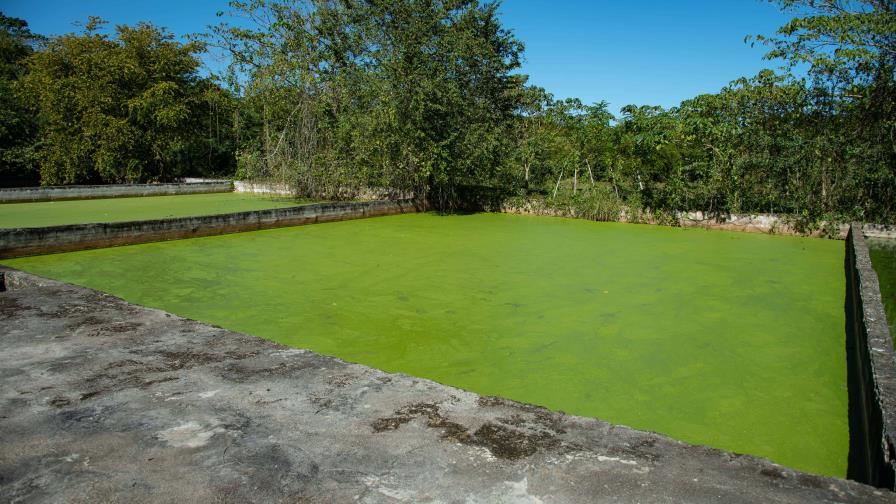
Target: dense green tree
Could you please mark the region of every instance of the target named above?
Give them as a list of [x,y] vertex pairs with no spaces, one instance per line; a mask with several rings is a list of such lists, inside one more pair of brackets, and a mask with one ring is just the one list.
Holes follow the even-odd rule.
[[792,20],[780,28],[774,36],[758,35],[747,39],[754,39],[769,46],[771,50],[766,57],[770,59],[783,59],[791,68],[807,64],[810,74],[819,81],[828,84],[832,91],[841,93],[844,97],[888,74],[891,78],[896,64],[896,3],[884,0],[768,0],[777,4],[785,11],[797,14]]
[[346,188],[381,187],[427,194],[442,206],[452,206],[467,186],[510,184],[506,171],[513,143],[509,130],[523,98],[523,79],[510,73],[518,67],[522,46],[497,20],[496,4],[462,0],[440,1],[398,0],[288,1],[233,2],[235,10],[255,22],[252,29],[223,25],[216,28],[212,42],[233,53],[234,73],[247,77],[239,87],[247,105],[261,122],[258,141],[245,147],[240,159],[247,165],[246,171],[274,177],[304,192],[335,194]]
[[[834,219],[896,220],[896,6],[879,0],[772,0],[795,17],[774,35],[753,39],[769,46],[768,58],[786,62],[785,68],[735,80],[717,93],[698,96],[671,108],[629,104],[616,119],[604,103],[587,105],[576,99],[557,100],[517,73],[523,44],[499,23],[496,3],[465,0],[244,0],[230,4],[246,23],[216,26],[201,42],[177,43],[172,35],[149,24],[118,28],[115,37],[100,34],[98,20],[90,21],[83,33],[57,37],[34,53],[35,40],[22,21],[3,18],[5,34],[0,43],[4,62],[0,99],[1,170],[27,174],[29,167],[40,166],[42,183],[108,182],[165,180],[188,174],[230,173],[238,159],[237,176],[283,183],[299,194],[337,198],[415,193],[442,208],[483,202],[483,195],[540,199],[544,204],[612,219],[622,210],[655,216],[685,210],[788,213],[809,222]],[[233,58],[223,87],[199,76],[197,56],[206,44],[215,45]]]
[[513,119],[511,129],[515,142],[511,163],[519,166],[520,170],[518,174],[522,176],[522,184],[525,189],[543,184],[551,176],[551,150],[553,135],[553,130],[547,115],[547,111],[554,98],[542,88],[531,86],[522,89],[518,112]]
[[[595,192],[590,196],[624,200],[628,208],[667,212],[694,210],[717,212],[779,212],[795,215],[808,222],[830,219],[896,220],[896,98],[894,80],[896,45],[896,5],[875,0],[783,0],[776,2],[796,16],[773,36],[756,39],[770,46],[769,59],[783,59],[793,72],[778,73],[766,70],[753,77],[737,79],[718,93],[699,96],[669,110],[650,106],[626,106],[616,123],[598,131],[611,132],[610,140],[597,150],[604,153],[603,169],[597,170],[598,182],[610,182],[615,193]],[[587,151],[579,140],[589,135],[580,104],[570,100],[549,106],[567,146],[566,156],[580,156]],[[556,158],[553,187],[562,193],[547,199],[560,205],[595,204],[562,196],[563,189],[576,194],[576,172],[564,171]],[[538,142],[541,128],[517,128],[525,137],[517,143],[524,146]],[[560,178],[572,176],[572,181],[565,185]]]
[[65,35],[49,40],[46,49],[30,55],[26,61],[28,72],[22,79],[25,96],[38,115],[40,123],[40,141],[35,149],[43,184],[104,183],[164,181],[199,172],[206,162],[226,163],[231,152],[213,152],[214,139],[206,130],[210,111],[229,106],[225,95],[197,75],[199,61],[196,56],[203,48],[198,42],[178,43],[171,34],[148,23],[116,27],[114,39],[101,32],[103,21],[92,17],[81,33]]
[[39,178],[37,168],[33,158],[33,148],[37,127],[34,115],[19,96],[19,82],[26,71],[25,61],[44,39],[30,32],[27,23],[23,20],[6,16],[0,13],[0,186],[35,184]]
[[896,78],[896,3],[884,0],[773,0],[787,11],[797,14],[772,37],[756,37],[771,48],[767,58],[784,60],[793,68],[807,67],[812,89],[812,107],[806,127],[813,131],[813,157],[807,160],[807,169],[825,172],[823,179],[830,178],[827,173],[845,170],[849,173],[842,186],[832,189],[826,186],[820,188],[827,206],[846,212],[857,218],[878,219],[896,213]]

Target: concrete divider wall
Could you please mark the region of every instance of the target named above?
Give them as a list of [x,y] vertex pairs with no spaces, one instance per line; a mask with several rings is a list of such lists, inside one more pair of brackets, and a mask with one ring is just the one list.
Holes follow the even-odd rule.
[[896,489],[896,360],[876,274],[873,269],[860,225],[852,224],[846,243],[845,265],[846,285],[845,313],[846,317],[846,339],[848,372],[850,441],[848,471],[848,478],[883,488]]
[[[335,191],[310,195],[306,194],[300,195],[321,199],[336,199],[360,201],[385,200],[405,200],[416,199],[414,191],[404,191],[383,187],[365,187],[361,188],[343,187]],[[233,183],[235,192],[245,193],[270,194],[289,196],[296,195],[295,191],[287,184],[256,181],[243,181],[235,180]]]
[[229,192],[233,191],[233,183],[228,180],[220,180],[184,183],[132,184],[58,186],[14,188],[0,188],[0,203],[12,203],[82,199],[174,195],[206,193]]
[[9,258],[40,254],[88,249],[240,232],[288,226],[415,212],[422,210],[424,205],[414,200],[347,202],[323,203],[284,208],[205,216],[141,221],[68,225],[37,228],[0,229],[0,258]]

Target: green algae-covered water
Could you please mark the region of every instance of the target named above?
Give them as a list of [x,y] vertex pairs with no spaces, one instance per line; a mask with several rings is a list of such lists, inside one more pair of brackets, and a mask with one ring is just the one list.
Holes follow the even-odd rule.
[[871,238],[866,239],[873,267],[877,273],[881,294],[889,325],[891,336],[896,337],[896,239],[876,239]]
[[227,192],[199,194],[55,201],[45,202],[0,204],[0,228],[34,227],[101,222],[112,222],[209,215],[294,206],[299,203],[295,200],[242,193]]
[[481,393],[501,396],[662,433],[685,441],[768,457],[784,465],[825,475],[845,476],[848,450],[847,396],[843,304],[843,242],[825,240],[497,214],[453,216],[414,214],[45,256],[6,261],[9,266],[106,291],[134,302],[379,368],[421,376]]

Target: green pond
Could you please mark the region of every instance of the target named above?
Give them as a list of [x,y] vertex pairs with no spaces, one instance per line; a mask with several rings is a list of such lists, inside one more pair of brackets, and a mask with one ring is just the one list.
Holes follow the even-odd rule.
[[499,214],[448,215],[412,214],[36,257],[5,261],[9,266],[109,292],[133,302],[382,369],[407,373],[486,394],[497,395],[669,435],[680,440],[767,457],[784,465],[824,475],[845,476],[848,450],[847,391],[844,339],[844,244],[838,241]]
[[242,193],[231,192],[182,195],[115,198],[42,202],[0,204],[0,228],[37,227],[72,224],[156,219],[220,214],[294,206],[299,203],[295,200]]
[[891,336],[896,336],[896,239],[876,239],[870,238],[866,240],[873,266],[877,275],[890,330]]

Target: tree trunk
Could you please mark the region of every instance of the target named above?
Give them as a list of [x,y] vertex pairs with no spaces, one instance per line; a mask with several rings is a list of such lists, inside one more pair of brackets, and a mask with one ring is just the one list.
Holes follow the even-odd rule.
[[578,164],[576,164],[576,168],[574,170],[574,196],[577,192],[577,180],[578,168]]
[[586,158],[585,160],[588,170],[590,178],[591,184],[594,187],[595,183],[592,169],[591,168],[589,160]]
[[561,173],[555,186],[555,187],[552,198],[555,198],[561,181],[562,180],[563,170],[564,169],[561,169]]
[[619,195],[618,187],[615,180],[615,175],[612,168],[612,163],[609,168],[611,180],[613,185],[614,191],[618,199]]

